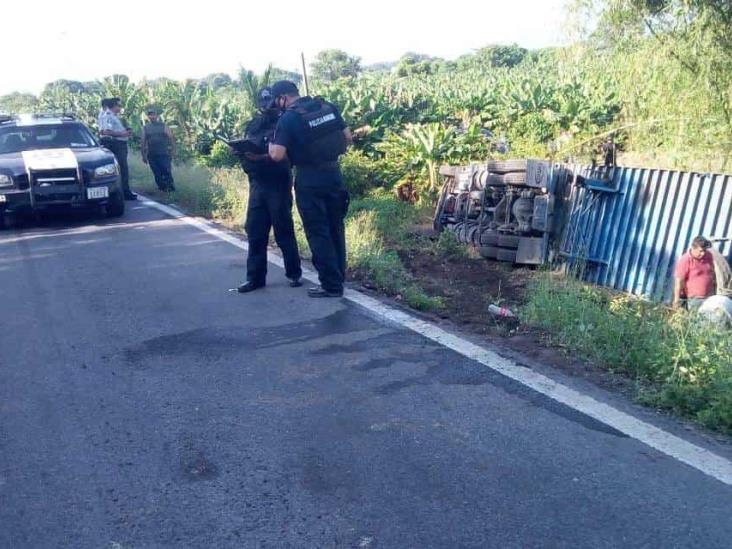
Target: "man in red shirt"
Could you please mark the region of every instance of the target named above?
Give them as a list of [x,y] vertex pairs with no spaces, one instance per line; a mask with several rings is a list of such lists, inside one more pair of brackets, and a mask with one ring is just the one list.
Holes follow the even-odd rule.
[[688,310],[695,310],[699,308],[705,299],[716,294],[716,280],[713,256],[708,250],[711,246],[710,242],[702,236],[697,236],[692,242],[690,250],[679,259],[675,268],[675,279],[673,303],[674,308],[678,308],[684,300]]

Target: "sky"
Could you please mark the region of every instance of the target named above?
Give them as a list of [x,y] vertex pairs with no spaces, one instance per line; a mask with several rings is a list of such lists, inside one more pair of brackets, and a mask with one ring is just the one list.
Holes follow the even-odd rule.
[[112,74],[126,74],[135,80],[165,76],[173,79],[198,78],[217,71],[235,75],[241,65],[259,72],[270,63],[289,70],[299,69],[301,51],[310,59],[323,49],[338,48],[360,57],[363,64],[395,60],[408,50],[451,59],[486,45],[515,43],[530,49],[564,43],[561,28],[566,0],[451,0],[444,2],[373,0],[354,2],[326,0],[264,2],[213,0],[190,2],[166,2],[127,0],[111,3],[83,0],[6,0],[0,4],[3,44],[0,65],[0,95],[16,91],[38,93],[47,82],[62,78],[72,80],[93,80]]

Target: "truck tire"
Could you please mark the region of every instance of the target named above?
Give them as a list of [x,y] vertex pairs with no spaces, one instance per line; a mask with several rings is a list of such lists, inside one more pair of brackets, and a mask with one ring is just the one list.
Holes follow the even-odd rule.
[[499,251],[499,248],[495,246],[482,246],[479,248],[479,252],[482,257],[488,259],[496,259],[497,255]]
[[481,246],[494,246],[498,245],[498,240],[499,234],[496,230],[488,229],[479,234],[479,241]]
[[505,249],[499,248],[496,255],[497,260],[503,262],[511,263],[515,263],[517,256],[517,250],[513,249]]
[[520,237],[512,234],[499,234],[497,241],[497,245],[503,248],[508,248],[517,249],[519,245]]
[[468,229],[467,239],[469,244],[475,245],[479,242],[477,242],[479,235],[478,230],[479,232],[479,226],[475,225]]
[[527,176],[525,172],[510,172],[512,173],[500,174],[491,174],[488,179],[489,185],[497,186],[514,185],[526,185],[527,180]]
[[491,173],[502,174],[513,172],[525,172],[527,169],[527,159],[515,159],[511,160],[488,161],[487,168]]
[[499,187],[506,186],[502,175],[494,174],[490,174],[487,179],[487,187]]

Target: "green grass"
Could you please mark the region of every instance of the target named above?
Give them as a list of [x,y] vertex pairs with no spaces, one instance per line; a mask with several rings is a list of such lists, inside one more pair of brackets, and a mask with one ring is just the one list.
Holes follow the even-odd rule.
[[436,255],[448,261],[452,260],[453,261],[468,258],[469,255],[467,246],[459,242],[455,233],[448,231],[442,231],[437,239],[431,244],[432,252]]
[[440,299],[427,296],[404,267],[396,251],[387,247],[385,233],[391,232],[390,238],[403,231],[406,223],[405,217],[393,216],[396,200],[383,195],[381,198],[371,198],[356,202],[354,209],[347,220],[346,233],[350,268],[358,275],[369,280],[377,289],[390,295],[398,296],[406,303],[417,310],[432,311],[441,309],[443,305]]
[[436,311],[443,308],[443,300],[427,295],[404,266],[398,254],[398,250],[403,250],[418,244],[410,230],[420,219],[423,212],[418,208],[395,199],[394,195],[382,189],[375,189],[366,196],[352,201],[346,224],[349,264],[356,274],[367,279],[382,292],[398,297],[410,306],[420,311]]
[[732,338],[729,331],[711,326],[684,312],[671,312],[666,309],[629,296],[616,294],[569,279],[546,273],[538,278],[531,289],[521,315],[524,321],[549,333],[551,339],[573,353],[589,359],[611,370],[623,373],[638,381],[638,398],[645,403],[668,409],[717,430],[732,434]]
[[242,227],[245,221],[246,206],[248,198],[248,187],[246,183],[246,176],[239,168],[220,168],[214,169],[193,165],[174,165],[173,172],[177,191],[169,194],[159,192],[155,184],[152,173],[147,165],[143,164],[140,158],[134,151],[129,156],[130,182],[132,189],[179,205],[184,208],[188,213],[221,221],[233,226]]
[[[408,238],[408,229],[415,221],[419,213],[417,208],[397,201],[392,195],[383,191],[373,191],[369,196],[353,199],[346,222],[346,234],[348,250],[349,267],[355,277],[368,281],[383,292],[400,298],[415,309],[426,311],[441,309],[442,304],[440,300],[426,295],[404,267],[397,253],[392,249],[392,242],[401,242]],[[217,220],[240,230],[246,222],[246,206],[248,197],[246,176],[239,168],[216,168],[186,165],[180,165],[173,167],[177,190],[171,194],[158,192],[149,168],[138,157],[133,152],[130,156],[130,175],[132,188],[161,200],[178,205],[190,214]],[[293,212],[297,239],[302,257],[310,258],[310,252],[297,208]]]

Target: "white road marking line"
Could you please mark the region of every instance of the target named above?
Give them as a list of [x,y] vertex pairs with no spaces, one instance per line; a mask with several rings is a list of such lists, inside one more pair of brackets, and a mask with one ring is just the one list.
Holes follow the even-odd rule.
[[[456,352],[563,404],[597,420],[732,487],[732,463],[727,459],[608,405],[557,382],[545,376],[440,328],[435,325],[388,306],[375,299],[354,290],[346,290],[344,297],[389,323],[401,326]],[[145,198],[142,203],[208,233],[243,250],[248,250],[247,243],[225,232],[206,221],[188,216],[173,208]],[[304,269],[303,277],[317,284],[317,275],[313,271]],[[283,262],[280,257],[270,253],[268,257],[271,263],[283,268]]]

